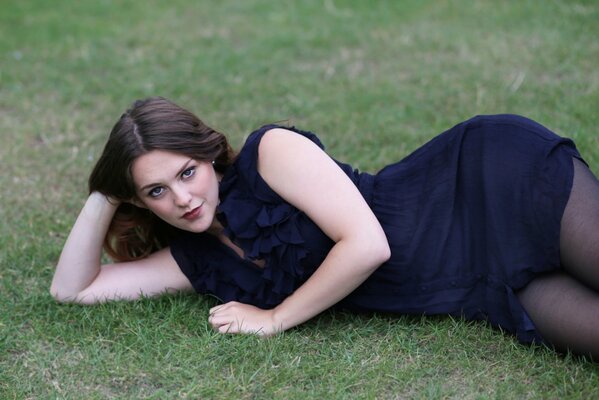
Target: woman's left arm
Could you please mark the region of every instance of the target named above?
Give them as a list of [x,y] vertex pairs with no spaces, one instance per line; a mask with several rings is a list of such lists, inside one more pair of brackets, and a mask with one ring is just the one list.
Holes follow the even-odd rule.
[[377,219],[354,184],[328,155],[307,138],[287,130],[277,128],[269,131],[264,135],[259,146],[258,171],[271,188],[287,201],[307,214],[335,244],[321,265],[306,282],[273,310],[263,310],[256,307],[236,302],[231,302],[211,308],[209,320],[213,327],[223,333],[256,333],[267,336],[293,327],[315,316],[344,298],[368,278],[377,267],[389,259],[390,251],[385,234]]

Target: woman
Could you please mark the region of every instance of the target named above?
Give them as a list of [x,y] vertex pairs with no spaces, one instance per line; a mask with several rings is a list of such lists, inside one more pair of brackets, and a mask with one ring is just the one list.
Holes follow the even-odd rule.
[[[225,303],[210,309],[209,322],[219,332],[270,335],[296,326],[334,305],[353,310],[424,314],[449,314],[484,320],[516,335],[521,342],[545,342],[559,349],[599,357],[599,210],[599,185],[570,140],[561,138],[530,119],[509,115],[476,117],[446,131],[397,164],[390,165],[375,175],[360,173],[328,156],[313,133],[269,125],[253,132],[238,155],[233,153],[224,136],[203,124],[196,116],[161,97],[137,101],[117,122],[89,181],[90,195],[74,225],[61,254],[50,291],[58,301],[90,303],[191,290],[213,294]],[[102,246],[119,263],[100,266]]]

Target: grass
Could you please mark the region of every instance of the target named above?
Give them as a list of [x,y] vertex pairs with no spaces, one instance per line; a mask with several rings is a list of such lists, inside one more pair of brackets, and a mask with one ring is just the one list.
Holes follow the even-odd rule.
[[565,136],[572,137],[593,169],[599,172],[599,40],[599,4],[595,1],[383,1],[376,2],[331,0],[294,2],[246,1],[195,2],[182,0],[134,2],[115,0],[89,2],[5,0],[0,15],[0,188],[0,305],[0,398],[384,398],[597,398],[599,368],[588,361],[518,344],[514,339],[484,325],[439,317],[420,318],[328,312],[302,326],[268,340],[245,336],[219,336],[210,330],[205,319],[213,300],[189,295],[87,307],[54,304],[47,291],[58,254],[86,193],[86,179],[113,122],[135,98],[161,94],[195,111],[206,121],[226,132],[238,148],[249,131],[264,123],[283,120],[318,133],[332,155],[371,172],[406,155],[439,132],[474,114],[511,112],[527,115]]

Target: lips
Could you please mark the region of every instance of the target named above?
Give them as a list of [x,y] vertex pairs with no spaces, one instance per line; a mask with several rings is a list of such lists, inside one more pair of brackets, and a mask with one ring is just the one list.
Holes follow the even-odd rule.
[[203,202],[201,205],[185,213],[181,218],[189,220],[192,220],[196,218],[200,215],[202,208]]

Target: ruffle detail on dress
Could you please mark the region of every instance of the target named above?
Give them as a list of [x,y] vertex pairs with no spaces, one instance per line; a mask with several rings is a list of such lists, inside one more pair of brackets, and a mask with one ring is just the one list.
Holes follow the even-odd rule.
[[236,301],[254,305],[263,308],[271,308],[285,300],[286,294],[269,293],[269,289],[261,277],[263,271],[248,261],[244,262],[243,268],[238,267],[240,260],[233,250],[224,245],[214,236],[207,234],[192,234],[187,233],[180,237],[171,249],[173,256],[192,285],[197,293],[211,295],[223,302]]
[[303,246],[304,242],[302,235],[298,227],[298,219],[303,217],[303,213],[287,203],[265,203],[243,195],[248,192],[243,189],[244,183],[235,175],[231,175],[227,181],[223,180],[221,184],[221,201],[217,217],[224,228],[224,233],[229,239],[243,250],[245,258],[249,261],[263,259],[267,262],[262,270],[262,277],[266,282],[261,294],[266,302],[272,304],[280,303],[280,295],[287,296],[306,280],[308,275],[301,263],[308,253]]
[[[224,228],[224,234],[234,243],[242,249],[247,260],[265,260],[265,266],[261,270],[264,284],[259,295],[266,303],[274,305],[278,304],[302,284],[313,271],[306,271],[301,261],[308,255],[300,228],[302,219],[307,218],[304,213],[286,202],[270,188],[257,172],[258,146],[263,135],[269,130],[279,126],[269,125],[261,128],[250,135],[236,161],[223,176],[219,190],[221,203],[219,204],[217,216]],[[293,130],[315,142],[318,146],[323,147],[317,137],[309,132],[298,131],[293,128],[284,128]]]
[[[275,307],[305,282],[319,263],[311,262],[315,267],[306,267],[306,257],[314,255],[307,250],[304,235],[314,236],[317,228],[304,213],[286,202],[272,190],[257,172],[258,146],[264,133],[279,126],[269,125],[261,128],[250,135],[234,163],[225,173],[221,181],[219,190],[220,202],[216,216],[223,226],[225,235],[244,251],[244,260],[235,251],[210,234],[184,233],[171,243],[171,251],[178,264],[197,292],[212,295],[224,302],[235,300],[267,309]],[[314,134],[297,130],[293,128],[288,128],[308,138],[322,148],[322,144]],[[252,261],[265,260],[264,268],[257,267]]]

